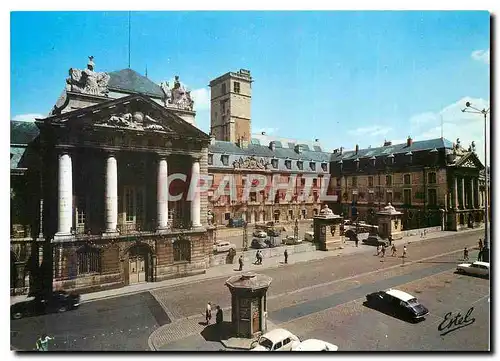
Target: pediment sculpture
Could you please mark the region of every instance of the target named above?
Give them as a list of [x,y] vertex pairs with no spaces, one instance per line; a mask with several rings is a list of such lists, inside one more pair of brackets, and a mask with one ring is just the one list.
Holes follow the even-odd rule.
[[168,129],[156,120],[149,116],[141,112],[136,112],[132,113],[126,113],[119,115],[112,115],[108,118],[95,124],[101,126],[113,127],[128,128],[136,130],[155,130],[164,131]]
[[89,56],[89,61],[85,70],[70,68],[69,73],[70,77],[66,79],[67,86],[67,90],[70,91],[100,96],[107,96],[109,91],[108,88],[108,84],[110,77],[106,72],[95,72],[94,67],[93,56]]
[[464,162],[461,166],[463,167],[472,168],[476,168],[475,163],[470,159],[468,159],[468,160]]
[[245,160],[241,157],[237,160],[233,162],[233,167],[236,168],[243,168],[247,169],[264,170],[269,169],[270,165],[270,163],[263,160],[265,159],[261,158],[258,161],[256,157],[250,156],[245,159]]
[[181,109],[189,110],[193,110],[194,102],[191,96],[191,91],[187,90],[185,86],[181,84],[179,80],[179,76],[175,76],[174,84],[171,88],[168,82],[163,82],[159,84],[164,94],[163,102],[165,106],[172,106]]
[[323,215],[332,215],[334,214],[332,210],[328,207],[329,206],[325,204],[321,210],[320,209],[320,214]]

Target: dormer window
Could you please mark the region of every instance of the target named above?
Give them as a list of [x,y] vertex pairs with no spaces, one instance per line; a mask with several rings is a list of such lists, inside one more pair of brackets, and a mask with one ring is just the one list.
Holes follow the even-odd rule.
[[314,171],[316,170],[316,163],[314,162],[310,162],[309,165],[311,170]]
[[287,169],[291,169],[291,160],[285,160],[285,166]]
[[356,158],[354,162],[355,162],[356,168],[356,170],[359,170],[359,166],[360,162],[359,158]]
[[374,156],[373,155],[370,159],[372,166],[375,167],[376,163],[376,157]]
[[208,165],[213,165],[213,154],[208,154]]
[[222,155],[221,158],[221,160],[224,166],[228,166],[229,164],[229,155]]
[[394,155],[391,153],[387,158],[388,165],[389,164],[391,165],[394,164]]
[[412,157],[413,155],[411,151],[410,151],[406,153],[405,156],[407,159],[408,163],[412,163]]
[[271,162],[273,168],[276,169],[278,168],[278,159],[272,159]]
[[299,170],[303,170],[303,161],[297,161],[297,167]]
[[327,163],[321,163],[321,167],[324,172],[327,172]]
[[275,151],[275,142],[273,141],[269,143],[269,148],[271,151]]
[[302,153],[302,148],[300,144],[298,144],[294,146],[295,152],[299,154]]

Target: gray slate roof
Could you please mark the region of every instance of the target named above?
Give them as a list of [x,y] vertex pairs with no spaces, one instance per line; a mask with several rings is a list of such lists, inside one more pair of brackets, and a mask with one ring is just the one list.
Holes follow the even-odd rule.
[[110,79],[108,83],[108,87],[112,90],[119,90],[128,92],[133,93],[138,93],[150,96],[157,97],[163,97],[163,92],[160,86],[144,76],[131,69],[124,69],[119,71],[109,72]]
[[35,123],[33,122],[11,121],[10,134],[10,144],[27,144],[39,135],[39,130]]

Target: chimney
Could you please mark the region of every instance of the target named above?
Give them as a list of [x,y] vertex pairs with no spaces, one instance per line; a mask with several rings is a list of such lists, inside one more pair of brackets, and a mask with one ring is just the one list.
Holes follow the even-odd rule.
[[214,136],[211,132],[210,135],[210,143],[211,145],[215,144],[215,134]]
[[319,142],[319,139],[317,138],[316,137],[315,142]]
[[393,144],[391,143],[393,142],[385,140],[384,142],[384,146],[383,144],[384,148],[385,146],[389,146]]
[[412,138],[409,136],[408,135],[407,142],[407,147],[411,147],[413,142]]
[[358,154],[359,150],[359,146],[360,145],[356,144],[355,149],[355,153]]

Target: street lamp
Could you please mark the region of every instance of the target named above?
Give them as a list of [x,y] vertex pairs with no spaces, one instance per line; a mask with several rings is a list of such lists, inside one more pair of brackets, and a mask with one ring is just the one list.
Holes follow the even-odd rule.
[[489,188],[488,181],[487,150],[487,116],[490,112],[490,108],[486,109],[484,108],[481,110],[472,106],[471,102],[466,102],[466,108],[462,109],[462,112],[464,112],[483,115],[484,119],[484,144],[485,178],[485,236],[485,240],[489,239],[488,238],[488,192]]

